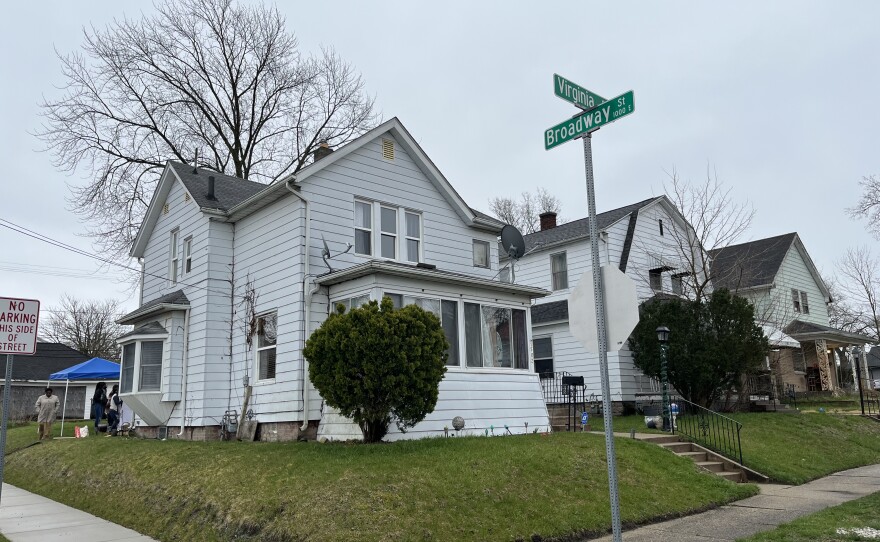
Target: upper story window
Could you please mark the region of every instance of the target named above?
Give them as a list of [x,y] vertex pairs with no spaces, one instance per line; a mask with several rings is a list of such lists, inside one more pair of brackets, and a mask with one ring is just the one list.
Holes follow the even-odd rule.
[[565,252],[550,255],[551,264],[552,290],[559,290],[568,288],[567,260]]
[[656,292],[662,292],[662,269],[650,269],[649,272],[649,284],[651,289]]
[[796,313],[810,314],[809,307],[808,296],[807,292],[803,291],[799,291],[795,289],[792,289],[792,296],[793,308]]
[[678,273],[671,276],[671,288],[673,294],[682,295],[684,294],[685,279],[690,273]]
[[406,234],[406,261],[417,263],[421,260],[420,256],[422,232],[421,231],[421,215],[410,212],[405,212]]
[[372,255],[372,204],[361,201],[355,201],[355,254]]
[[381,257],[389,259],[397,259],[397,209],[382,206],[380,207],[381,251]]
[[178,275],[178,241],[179,231],[176,229],[171,232],[170,236],[169,259],[169,279],[172,284],[176,284]]
[[[417,263],[421,261],[422,243],[422,216],[416,212],[385,204],[355,199],[355,222],[354,226],[355,240],[355,253],[366,256],[376,256],[387,259]],[[378,217],[378,227],[374,228],[373,215]],[[379,249],[374,251],[374,245]]]
[[791,292],[792,297],[793,309],[795,313],[801,313],[802,311],[800,300],[799,291],[796,289],[792,289]]
[[189,274],[192,270],[192,244],[193,240],[192,237],[189,237],[184,240],[183,248],[184,268],[184,274]]
[[509,283],[510,283],[510,270],[509,266],[507,266],[500,270],[499,274],[499,278],[500,282]]
[[258,317],[257,328],[257,366],[258,380],[265,380],[274,379],[276,375],[276,356],[277,334],[277,312],[272,312]]
[[473,240],[473,265],[476,267],[490,268],[490,263],[489,256],[490,250],[490,246],[487,241]]
[[659,224],[659,232],[660,236],[664,236],[664,229],[663,220],[661,219],[658,220]]

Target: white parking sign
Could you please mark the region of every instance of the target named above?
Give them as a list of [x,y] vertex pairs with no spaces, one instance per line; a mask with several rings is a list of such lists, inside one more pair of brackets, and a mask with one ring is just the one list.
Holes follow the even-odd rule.
[[0,297],[0,354],[33,355],[36,347],[40,302],[37,300]]

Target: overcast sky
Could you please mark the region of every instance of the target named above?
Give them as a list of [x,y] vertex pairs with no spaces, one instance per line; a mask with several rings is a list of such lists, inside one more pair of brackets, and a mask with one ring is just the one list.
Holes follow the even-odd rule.
[[[634,89],[636,112],[596,133],[593,142],[598,209],[606,210],[663,193],[663,182],[674,167],[683,178],[701,181],[709,165],[739,200],[752,202],[758,215],[743,241],[797,231],[820,270],[829,275],[845,247],[876,243],[843,210],[857,201],[860,177],[880,171],[877,131],[880,124],[880,2],[728,2],[642,2],[542,3],[540,8],[512,2],[437,2],[433,9],[420,2],[284,2],[280,8],[305,53],[329,44],[361,71],[385,118],[397,115],[469,204],[486,212],[492,195],[514,196],[542,185],[561,199],[566,220],[586,216],[582,146],[576,141],[545,152],[542,131],[574,114],[574,108],[553,95],[552,76],[556,72],[608,98]],[[85,225],[66,207],[67,184],[80,181],[55,170],[31,132],[40,124],[37,104],[41,95],[54,96],[62,79],[54,51],[75,52],[82,42],[82,26],[104,26],[115,17],[137,17],[151,6],[117,2],[19,2],[6,6],[0,33],[0,153],[4,172],[0,217],[90,251]],[[91,260],[0,228],[0,295],[37,298],[51,308],[65,291],[84,298],[118,298],[126,311],[137,307],[137,295]]]

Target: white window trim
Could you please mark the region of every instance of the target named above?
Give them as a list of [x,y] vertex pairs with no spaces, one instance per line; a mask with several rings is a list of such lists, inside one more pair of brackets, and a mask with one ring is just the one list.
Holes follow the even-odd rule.
[[[383,259],[397,261],[401,259],[401,252],[399,244],[400,220],[400,209],[389,205],[379,204],[379,217],[378,238],[379,242],[377,246],[378,248],[378,256]],[[395,220],[393,221],[396,232],[385,232],[382,227],[382,214],[383,210],[388,210],[395,213]],[[394,238],[393,245],[394,255],[390,257],[384,255],[382,250],[383,246],[382,241],[385,236]]]
[[[369,232],[369,236],[371,245],[369,253],[358,253],[356,247],[356,242],[353,238],[353,246],[355,246],[355,255],[368,258],[372,258],[375,251],[375,238],[374,202],[360,198],[354,198],[353,217],[354,231],[362,231]],[[357,224],[357,203],[368,205],[370,209],[370,228],[366,228]]]
[[183,275],[186,276],[192,273],[192,253],[193,237],[189,236],[183,240]]
[[[165,365],[165,356],[169,337],[165,334],[144,334],[142,335],[133,335],[125,338],[125,342],[119,343],[121,349],[130,344],[135,344],[134,363],[132,378],[132,387],[131,391],[125,392],[120,392],[120,394],[159,394],[163,393],[163,382],[160,376],[160,390],[139,391],[140,383],[141,353],[141,346],[142,342],[159,341],[163,341],[162,358],[162,362],[161,366],[164,373]],[[122,382],[122,366],[120,366],[120,389]],[[121,361],[125,364],[125,359]]]
[[[278,363],[278,340],[279,336],[278,331],[278,313],[277,309],[273,309],[254,315],[258,322],[260,318],[274,314],[276,318],[276,341],[273,346],[259,347],[259,331],[256,332],[253,339],[254,353],[254,384],[270,384],[276,382]],[[260,379],[259,366],[259,356],[260,352],[274,347],[276,354],[275,376],[270,378]]]
[[472,256],[473,254],[473,249],[477,244],[486,246],[486,265],[481,265],[477,263],[474,256],[473,266],[478,268],[491,269],[491,246],[489,242],[484,240],[477,239],[473,239],[472,244]]
[[[400,257],[399,261],[415,265],[416,264],[424,261],[423,257],[424,237],[424,218],[421,212],[409,209],[403,208],[399,214],[399,219],[402,227],[401,229],[403,242],[400,248]],[[408,213],[419,217],[419,238],[409,237],[406,221],[406,216]],[[408,259],[408,248],[406,245],[408,240],[414,240],[418,242],[418,250],[417,261],[413,262]]]
[[179,228],[176,228],[170,231],[169,246],[169,262],[168,279],[170,284],[173,285],[177,284],[179,272],[179,250],[178,246],[179,238]]
[[[534,367],[530,311],[528,307],[499,301],[484,301],[465,298],[461,298],[459,303],[460,341],[461,347],[459,354],[461,367],[465,370],[479,373],[484,372],[495,374],[509,371],[509,374],[521,374],[535,371]],[[526,355],[526,368],[506,367],[469,367],[467,363],[466,340],[466,328],[464,307],[466,302],[480,306],[480,314],[482,319],[482,308],[486,306],[514,310],[520,310],[524,311],[527,350]],[[511,363],[516,364],[515,344],[513,340],[513,321],[511,317]]]
[[[385,260],[414,265],[424,261],[424,233],[425,229],[424,212],[388,202],[373,200],[364,197],[356,196],[354,200],[355,204],[360,203],[369,205],[371,210],[371,229],[355,225],[353,230],[370,231],[371,253],[367,254],[352,252],[356,258]],[[381,225],[381,208],[392,209],[397,212],[397,233],[383,233]],[[419,216],[419,238],[417,239],[406,235],[406,213]],[[395,258],[382,257],[381,242],[383,235],[390,235],[395,237]],[[407,259],[406,248],[406,239],[411,239],[419,242],[418,262],[412,262]]]
[[[567,257],[567,251],[560,251],[549,255],[550,265],[551,285],[551,289],[553,292],[562,291],[568,290],[570,286],[569,275],[569,271]],[[553,270],[553,258],[560,255],[564,255],[565,259],[565,270],[566,286],[563,288],[555,288],[555,278]]]

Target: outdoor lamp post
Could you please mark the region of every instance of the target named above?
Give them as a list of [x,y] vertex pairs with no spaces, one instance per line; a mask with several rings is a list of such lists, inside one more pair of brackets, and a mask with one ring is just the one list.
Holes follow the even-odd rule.
[[656,329],[658,340],[660,344],[661,360],[662,407],[663,427],[664,431],[671,431],[670,414],[670,408],[668,390],[667,359],[668,343],[670,332],[669,328],[665,326],[661,326]]

